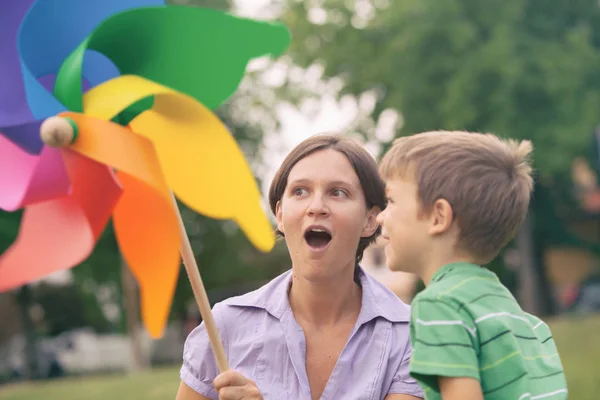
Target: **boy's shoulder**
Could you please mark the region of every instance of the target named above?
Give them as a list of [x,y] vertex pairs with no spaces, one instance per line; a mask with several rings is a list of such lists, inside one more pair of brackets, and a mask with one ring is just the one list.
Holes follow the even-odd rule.
[[413,308],[419,304],[428,303],[432,306],[443,307],[450,307],[458,312],[467,311],[476,304],[481,311],[487,301],[481,302],[481,300],[489,300],[503,298],[512,304],[514,299],[511,293],[500,281],[496,274],[486,268],[471,264],[463,263],[446,265],[438,270],[427,287],[415,296],[413,300]]

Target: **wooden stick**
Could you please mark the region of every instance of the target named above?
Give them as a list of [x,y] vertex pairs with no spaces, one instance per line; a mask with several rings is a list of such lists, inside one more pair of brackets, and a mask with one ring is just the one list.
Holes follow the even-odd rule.
[[175,196],[171,193],[173,204],[178,218],[182,240],[181,253],[184,265],[199,309],[204,322],[219,369],[221,373],[229,370],[229,367],[221,340],[213,318],[209,301],[192,249]]

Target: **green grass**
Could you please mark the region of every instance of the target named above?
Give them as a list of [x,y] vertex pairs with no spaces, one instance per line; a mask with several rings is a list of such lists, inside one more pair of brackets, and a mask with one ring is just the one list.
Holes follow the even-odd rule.
[[136,374],[128,374],[74,378],[68,378],[40,383],[30,383],[10,385],[4,388],[0,386],[0,399],[5,400],[112,400],[155,400],[174,399],[179,383],[179,367],[157,368],[150,371]]
[[549,322],[562,360],[568,382],[569,394],[569,400],[595,400],[599,398],[600,388],[600,342],[598,334],[600,333],[600,316],[595,316],[591,318],[579,317],[562,318],[556,321]]
[[[74,378],[70,378],[40,383],[31,383],[11,385],[0,387],[0,400],[110,400],[133,400],[174,399],[179,381],[178,366],[169,368],[156,368],[151,371],[137,374]],[[575,317],[559,319],[550,323],[566,372],[570,393],[569,400],[597,400],[600,392],[600,370],[598,366],[600,358],[600,341],[597,336],[600,331],[600,316],[591,318]]]

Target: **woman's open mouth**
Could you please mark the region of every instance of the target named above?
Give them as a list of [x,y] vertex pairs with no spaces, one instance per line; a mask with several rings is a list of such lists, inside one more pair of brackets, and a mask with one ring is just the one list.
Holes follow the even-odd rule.
[[324,227],[309,227],[306,231],[304,235],[306,241],[309,246],[310,247],[315,250],[320,250],[325,249],[331,240],[332,236],[330,232]]

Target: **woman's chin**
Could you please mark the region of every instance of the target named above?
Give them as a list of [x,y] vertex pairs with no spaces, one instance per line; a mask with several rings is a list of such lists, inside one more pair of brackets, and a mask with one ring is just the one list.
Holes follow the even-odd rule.
[[315,283],[328,281],[337,282],[347,273],[353,275],[353,264],[352,267],[352,271],[345,271],[349,268],[345,268],[340,265],[335,265],[331,262],[321,258],[322,259],[313,259],[307,260],[298,267],[294,273],[295,275],[300,276],[304,279]]

